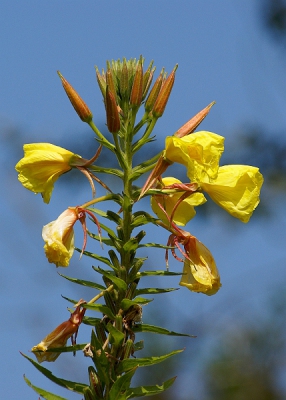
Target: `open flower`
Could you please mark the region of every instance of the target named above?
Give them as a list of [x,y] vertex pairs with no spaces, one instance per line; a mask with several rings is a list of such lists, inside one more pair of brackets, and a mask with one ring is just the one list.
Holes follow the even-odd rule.
[[201,189],[207,193],[208,193],[212,200],[233,216],[239,219],[244,223],[248,222],[253,212],[259,203],[259,198],[261,187],[263,183],[263,177],[258,168],[256,167],[244,165],[227,165],[219,168],[217,178],[211,182],[204,178],[200,183]]
[[203,131],[199,131],[181,138],[174,136],[170,136],[166,138],[165,158],[169,161],[179,163],[185,165],[187,168],[187,175],[196,181],[197,176],[205,175],[210,179],[215,179],[217,175],[219,166],[219,161],[224,149],[224,137],[211,132]]
[[29,144],[25,144],[23,148],[24,150],[24,157],[16,164],[15,168],[19,173],[18,178],[24,187],[35,193],[41,193],[45,203],[49,203],[55,182],[62,174],[70,170],[78,161],[82,159],[81,157],[65,149],[49,143],[33,143]]
[[[171,219],[176,224],[180,226],[185,225],[195,216],[196,212],[194,207],[202,204],[207,201],[202,193],[195,192],[191,186],[183,185],[181,181],[172,177],[166,177],[162,179],[163,188],[166,187],[180,190],[182,190],[174,193],[163,195],[153,195],[151,198],[151,207],[154,212],[165,224],[169,224]],[[189,195],[184,198],[184,189],[189,191]]]
[[207,295],[212,295],[216,293],[221,286],[219,273],[217,269],[215,261],[211,253],[196,237],[189,235],[185,244],[184,247],[187,257],[185,257],[184,263],[183,274],[180,283],[181,286],[185,286],[192,291],[206,294]]
[[72,345],[76,345],[76,338],[79,327],[83,319],[86,309],[80,306],[85,302],[81,301],[80,302],[75,311],[71,315],[69,319],[61,324],[49,334],[37,345],[32,348],[31,351],[34,352],[37,359],[39,363],[45,361],[52,362],[56,360],[62,352],[52,352],[46,351],[52,349],[65,347],[68,339],[71,337],[72,339]]

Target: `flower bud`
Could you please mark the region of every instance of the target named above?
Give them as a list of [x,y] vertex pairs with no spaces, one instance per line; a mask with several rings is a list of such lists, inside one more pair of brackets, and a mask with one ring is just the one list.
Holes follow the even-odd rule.
[[130,97],[130,105],[132,106],[139,107],[141,103],[142,99],[143,89],[143,76],[142,59],[142,55],[139,60],[136,69],[134,78],[131,92]]
[[153,79],[154,72],[156,68],[152,68],[153,62],[154,61],[151,61],[148,68],[145,72],[143,76],[143,91],[142,100],[144,100],[147,94]]
[[115,99],[116,99],[116,90],[115,81],[113,75],[113,71],[110,66],[109,62],[107,62],[106,80],[106,83],[109,88],[109,91],[113,94]]
[[159,93],[161,89],[164,78],[164,68],[163,68],[159,76],[155,82],[151,90],[145,103],[145,110],[147,113],[151,111],[154,105]]
[[174,136],[181,138],[192,133],[199,125],[204,119],[208,114],[211,108],[215,103],[216,102],[212,102],[206,107],[194,116],[177,131],[175,132]]
[[97,67],[95,67],[96,71],[96,76],[98,84],[104,99],[105,101],[106,91],[106,84],[105,75],[103,74],[101,75]]
[[116,102],[115,97],[111,90],[110,90],[108,85],[107,84],[106,91],[106,108],[107,124],[108,130],[112,133],[116,133],[119,131],[120,127],[120,121],[118,109]]
[[125,57],[123,60],[123,64],[121,74],[119,86],[121,96],[124,100],[126,98],[129,90],[129,76],[128,69]]
[[171,73],[165,81],[160,91],[153,108],[152,113],[154,117],[158,118],[162,116],[164,112],[166,106],[175,80],[175,74],[177,67],[178,69],[178,64],[176,64],[176,65]]
[[92,114],[90,110],[86,104],[83,100],[75,90],[66,80],[58,70],[57,72],[60,78],[64,89],[70,101],[81,120],[88,123],[92,120]]

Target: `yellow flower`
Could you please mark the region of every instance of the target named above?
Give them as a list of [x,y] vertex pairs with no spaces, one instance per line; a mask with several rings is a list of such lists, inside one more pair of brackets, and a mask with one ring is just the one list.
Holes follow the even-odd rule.
[[[188,197],[179,203],[179,204],[175,211],[172,219],[174,223],[180,226],[184,226],[195,216],[196,212],[194,207],[203,204],[206,200],[202,193],[193,193]],[[170,217],[172,214],[174,209],[177,205],[180,198],[184,192],[182,191],[173,194],[163,195],[157,195],[151,196],[151,205],[152,209],[157,216],[166,224],[170,223],[166,215],[167,214]],[[162,179],[162,181],[164,186],[170,186],[175,184],[179,186],[183,183],[176,178],[170,177],[166,177]],[[162,208],[167,212],[165,214]]]
[[216,178],[218,171],[220,158],[224,148],[224,137],[218,135],[207,131],[201,131],[179,138],[175,136],[170,136],[166,138],[165,158],[169,161],[179,163],[185,165],[187,168],[187,174],[190,179],[196,180],[197,176],[205,175],[211,179]]
[[[75,335],[74,340],[72,337],[72,344],[75,344],[76,335],[85,313],[85,308],[81,309],[81,305],[80,304],[71,315],[68,321],[66,321],[61,324],[49,334],[37,345],[32,348],[31,351],[34,352],[37,359],[39,363],[45,361],[52,362],[56,360],[62,352],[47,352],[47,350],[52,349],[58,348],[65,347],[68,339],[74,335]],[[81,300],[81,304],[84,302]]]
[[73,227],[78,218],[77,212],[73,209],[67,209],[59,216],[57,220],[51,222],[44,226],[42,232],[42,236],[45,242],[44,250],[49,262],[53,263],[57,266],[67,267],[72,256],[74,251],[74,234]]
[[25,144],[23,148],[24,150],[24,156],[17,164],[15,168],[19,173],[18,178],[24,187],[35,193],[41,193],[45,203],[49,203],[54,185],[55,181],[59,178],[59,176],[71,169],[74,163],[82,158],[81,157],[63,148],[47,143],[33,143],[29,144]]
[[260,190],[263,183],[263,177],[258,168],[244,165],[228,165],[219,168],[217,178],[213,182],[203,178],[199,183],[203,191],[207,192],[214,202],[226,210],[228,213],[246,223],[248,222],[254,210],[259,203]]
[[182,279],[181,277],[180,285],[186,287],[192,291],[211,295],[215,294],[221,286],[219,273],[217,269],[215,261],[210,251],[197,239],[193,236],[190,235],[187,242],[184,246],[188,258],[185,258]]

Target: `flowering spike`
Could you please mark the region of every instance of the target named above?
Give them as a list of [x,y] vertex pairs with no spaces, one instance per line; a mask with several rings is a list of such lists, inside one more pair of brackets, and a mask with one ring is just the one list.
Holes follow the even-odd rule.
[[142,56],[140,56],[140,60],[138,62],[136,69],[134,78],[131,92],[130,97],[130,105],[135,107],[139,107],[141,103],[142,99],[143,89],[143,73],[142,60]]
[[111,90],[110,90],[108,85],[107,84],[106,91],[106,108],[107,124],[108,130],[112,133],[116,133],[119,131],[120,127],[120,119],[118,109],[116,102],[115,97]]
[[186,123],[177,131],[175,132],[174,136],[178,137],[180,138],[190,134],[195,130],[208,114],[211,108],[215,103],[214,101],[211,103],[193,117]]
[[59,70],[57,72],[60,78],[64,89],[70,101],[78,115],[82,121],[87,123],[91,122],[92,118],[92,114],[90,110],[86,104],[83,100],[75,90],[62,75]]
[[163,114],[173,87],[175,79],[175,73],[178,67],[178,63],[176,65],[171,73],[165,81],[163,85],[155,102],[152,112],[153,116],[157,118],[161,117]]

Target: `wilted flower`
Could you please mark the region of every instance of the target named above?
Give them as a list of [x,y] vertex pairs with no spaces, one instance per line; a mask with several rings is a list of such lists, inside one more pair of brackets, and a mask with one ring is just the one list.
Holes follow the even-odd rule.
[[82,249],[82,254],[86,246],[87,238],[86,223],[85,221],[87,213],[92,218],[98,227],[99,237],[101,234],[101,229],[97,219],[91,212],[80,207],[67,208],[56,220],[49,223],[43,227],[42,234],[43,240],[45,241],[44,250],[49,262],[54,264],[58,267],[67,267],[74,251],[74,232],[73,227],[78,219],[82,225],[84,235],[84,239]]
[[58,348],[65,347],[68,339],[71,337],[72,339],[72,345],[76,345],[76,338],[79,327],[83,319],[86,309],[80,306],[85,302],[81,301],[74,312],[71,315],[68,321],[66,321],[61,324],[54,330],[49,334],[37,345],[32,348],[31,351],[34,352],[37,359],[39,363],[45,361],[52,362],[56,360],[62,352],[50,352],[46,350]]
[[24,156],[17,164],[15,168],[19,173],[18,178],[24,187],[35,193],[41,193],[45,203],[49,203],[55,182],[59,177],[61,175],[70,170],[78,161],[83,159],[81,157],[65,149],[49,143],[32,143],[30,144],[25,144],[23,148],[24,150]]
[[45,243],[44,250],[49,262],[53,263],[57,266],[67,267],[72,256],[74,251],[74,232],[73,227],[75,223],[78,219],[78,214],[75,209],[67,208],[56,220],[51,222],[44,226],[42,232],[42,236]]
[[181,286],[185,286],[192,291],[211,295],[215,294],[221,286],[219,273],[217,269],[215,261],[211,253],[196,237],[189,235],[184,247],[187,257],[185,257],[184,263],[183,274],[180,283]]

